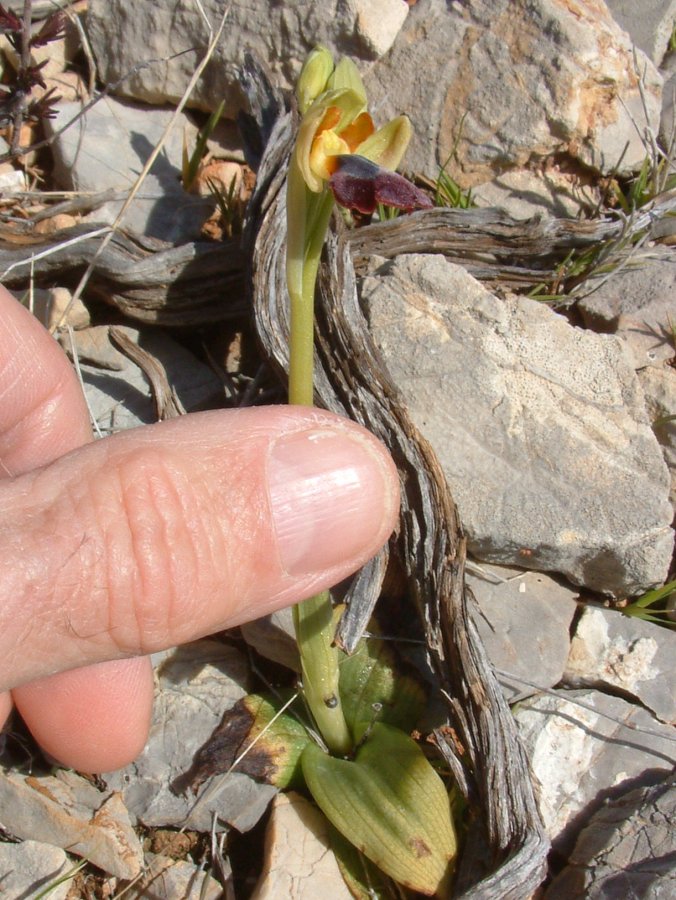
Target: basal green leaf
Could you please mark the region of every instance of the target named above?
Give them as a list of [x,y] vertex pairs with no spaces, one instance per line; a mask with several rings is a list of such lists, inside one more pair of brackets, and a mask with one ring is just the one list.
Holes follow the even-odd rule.
[[333,825],[384,872],[405,886],[429,896],[442,893],[448,887],[457,845],[446,788],[417,744],[404,731],[376,722],[353,760],[338,759],[325,753],[315,744],[308,744],[301,757],[303,774],[314,799]]
[[346,719],[357,742],[366,730],[374,721],[381,721],[409,732],[416,726],[424,709],[426,698],[426,691],[417,672],[400,658],[392,644],[376,637],[363,638],[353,655],[343,657],[340,668],[340,690]]

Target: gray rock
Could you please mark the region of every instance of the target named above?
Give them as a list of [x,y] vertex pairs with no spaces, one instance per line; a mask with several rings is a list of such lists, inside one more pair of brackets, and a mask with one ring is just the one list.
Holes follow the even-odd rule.
[[[318,5],[296,0],[272,4],[263,0],[253,0],[245,4],[231,4],[227,22],[219,45],[190,98],[190,106],[213,111],[225,99],[225,115],[233,118],[244,103],[237,72],[247,50],[253,51],[283,87],[291,88],[309,51],[318,43],[324,44],[337,55],[349,54],[368,63],[388,51],[407,14],[409,7],[401,0],[385,4],[376,0],[329,0]],[[175,103],[182,95],[209,41],[208,29],[196,5],[182,0],[157,0],[135,6],[132,16],[125,0],[92,0],[88,6],[87,29],[102,81],[112,83],[127,75],[118,88],[121,93],[152,103]],[[201,0],[205,15],[215,29],[225,9],[221,0]],[[136,69],[140,61],[149,63]]]
[[[19,843],[0,843],[0,890],[7,898],[31,898],[36,896],[68,871],[72,866],[63,850],[48,844],[30,840]],[[66,900],[71,885],[67,880],[63,884],[53,887],[49,892],[49,900]]]
[[[543,574],[488,566],[483,566],[484,575],[468,574],[467,582],[478,603],[478,609],[474,611],[473,618],[489,658],[496,669],[506,700],[511,703],[559,683],[565,668],[570,646],[569,630],[576,610],[575,592]],[[494,581],[493,576],[503,580]]]
[[112,792],[102,793],[84,779],[74,773],[60,773],[56,776],[28,777],[9,772],[0,772],[0,808],[3,812],[3,824],[13,835],[54,845],[89,860],[105,872],[120,878],[131,879],[136,877],[142,868],[143,856],[141,844],[131,825],[127,809],[119,793]]
[[537,173],[527,169],[517,169],[508,171],[486,183],[477,186],[472,189],[472,198],[478,207],[490,206],[504,209],[514,218],[526,219],[536,215],[576,218],[583,212],[596,207],[599,200],[596,192],[584,185],[577,179],[552,169],[542,173]]
[[[671,51],[666,57],[663,69],[661,70],[664,80],[662,99],[662,110],[659,133],[660,140],[665,148],[670,148],[676,138],[674,129],[676,106],[676,51]],[[671,172],[676,171],[676,165],[672,156]]]
[[241,625],[240,629],[245,640],[261,655],[294,671],[300,672],[300,660],[298,648],[295,638],[292,609],[287,607],[271,614]]
[[[141,369],[110,345],[109,339],[97,328],[73,333],[76,351],[86,360],[93,359],[97,365],[82,363],[80,367],[82,373],[86,398],[93,418],[102,434],[107,434],[156,421],[157,417],[150,387]],[[183,406],[188,412],[211,406],[222,394],[222,384],[213,371],[201,362],[188,350],[168,335],[155,329],[138,330],[123,326],[125,333],[145,350],[159,360],[166,370],[169,382]],[[70,338],[66,334],[61,343],[71,353]],[[120,372],[104,371],[98,366],[104,366],[108,370],[120,365]]]
[[676,681],[676,633],[652,623],[624,616],[616,611],[587,607],[578,621],[572,641],[564,679],[572,687],[596,687],[610,691],[617,690],[638,700],[664,722],[676,725],[676,697],[673,692]]
[[[91,213],[87,218],[91,222],[110,224],[115,220],[128,193],[158,142],[172,115],[171,109],[155,109],[104,97],[66,130],[55,137],[52,146],[55,179],[63,187],[70,190],[97,192],[110,189],[121,193],[121,199],[108,202]],[[214,206],[210,200],[189,194],[183,189],[180,179],[184,133],[190,150],[195,146],[196,128],[183,115],[172,130],[135,199],[125,214],[122,224],[128,230],[176,243],[196,238]],[[55,133],[81,111],[78,103],[61,103],[56,118],[46,121],[48,129]]]
[[526,750],[537,786],[536,796],[546,829],[555,850],[566,857],[571,851],[580,828],[588,822],[590,817],[608,799],[623,794],[638,783],[645,783],[649,777],[659,781],[670,773],[676,761],[676,742],[673,728],[655,721],[647,711],[620,698],[593,691],[577,690],[529,698],[515,708],[515,720]]
[[613,273],[609,278],[602,276],[588,281],[584,287],[591,292],[577,303],[587,327],[615,334],[625,342],[638,369],[650,365],[658,365],[674,356],[674,341],[670,323],[676,320],[676,253],[666,248],[662,250],[655,249],[632,258],[627,265]]
[[671,900],[676,894],[676,832],[673,826],[676,819],[676,787],[672,776],[659,784],[635,789],[610,802],[599,810],[580,834],[567,867],[557,876],[545,894],[545,900],[569,900],[574,897],[583,897],[587,900],[611,900],[615,898],[641,898],[645,900]]
[[629,35],[636,45],[658,66],[662,61],[676,20],[676,0],[641,0],[640,5],[634,0],[606,0],[606,4],[612,16]]
[[672,505],[676,512],[676,370],[670,366],[648,367],[637,373],[644,393],[647,408],[654,432],[662,448],[664,457],[671,474],[671,495]]
[[194,796],[174,793],[171,787],[173,781],[189,769],[194,755],[220,721],[224,711],[247,693],[248,667],[243,656],[223,643],[212,640],[203,640],[174,650],[163,659],[156,670],[156,693],[149,739],[140,757],[124,769],[103,776],[108,788],[121,791],[130,811],[146,826],[186,826],[202,831],[210,831],[214,811],[223,822],[245,832],[256,823],[276,790],[268,785],[258,785],[245,775],[235,773],[219,777],[210,783],[196,805]]
[[665,580],[673,543],[668,471],[648,422],[640,387],[617,339],[572,327],[565,318],[527,297],[498,300],[464,270],[439,256],[409,255],[389,263],[364,280],[362,295],[371,333],[413,419],[435,449],[458,507],[473,556],[490,562],[558,572],[591,589],[625,596]]
[[365,80],[371,103],[380,120],[405,111],[411,118],[416,136],[405,164],[432,177],[453,154],[457,160],[450,173],[466,184],[477,184],[506,169],[560,152],[607,174],[618,164],[624,172],[639,168],[647,152],[641,137],[647,124],[656,134],[661,110],[661,76],[640,50],[636,51],[638,72],[643,73],[647,118],[638,85],[632,41],[613,20],[603,2],[568,3],[557,0],[538,0],[524,4],[501,0],[473,0],[464,3],[429,0],[415,5],[389,53],[366,73]]

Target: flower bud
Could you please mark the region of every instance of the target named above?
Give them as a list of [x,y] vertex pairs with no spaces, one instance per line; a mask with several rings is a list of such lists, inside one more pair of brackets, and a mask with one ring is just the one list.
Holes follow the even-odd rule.
[[322,45],[318,45],[309,55],[304,64],[297,83],[296,92],[301,116],[305,113],[317,97],[326,89],[327,83],[334,69],[334,63],[330,51]]

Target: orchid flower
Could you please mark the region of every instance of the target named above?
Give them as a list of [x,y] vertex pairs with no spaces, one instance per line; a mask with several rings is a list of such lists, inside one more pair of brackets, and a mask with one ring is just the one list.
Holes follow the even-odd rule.
[[[335,66],[329,50],[320,46],[311,53],[302,70],[297,87],[298,107],[302,117],[289,166],[287,185],[287,284],[290,300],[289,403],[313,405],[314,294],[317,272],[334,200],[347,208],[370,214],[380,200],[407,210],[432,206],[428,197],[392,170],[398,165],[410,140],[411,126],[406,116],[399,116],[377,130],[367,109],[366,91],[356,66],[346,57]],[[333,644],[335,625],[327,592],[309,599],[294,608],[294,620],[301,661],[304,696],[326,745],[332,752],[345,756],[354,744],[345,720],[338,685],[339,652]]]

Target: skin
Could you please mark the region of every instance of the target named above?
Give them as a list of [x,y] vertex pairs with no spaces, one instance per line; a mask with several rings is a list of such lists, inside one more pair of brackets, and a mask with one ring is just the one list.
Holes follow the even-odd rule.
[[[325,412],[299,407],[274,407],[196,414],[92,442],[88,411],[72,367],[53,338],[5,289],[0,290],[0,685],[0,724],[15,705],[41,746],[58,761],[86,772],[110,771],[131,761],[144,748],[150,721],[154,685],[148,654],[248,621],[312,595],[354,572],[383,545],[397,522],[399,481],[386,449],[360,427]],[[272,488],[272,462],[286,446],[286,467],[302,454],[309,434],[313,451],[329,437],[340,443],[342,461],[353,459],[359,483],[354,506],[331,497],[331,477],[320,479],[332,517],[328,525],[305,522],[285,493],[285,481]],[[297,515],[289,534],[281,530],[276,496],[286,502],[286,516]]]

